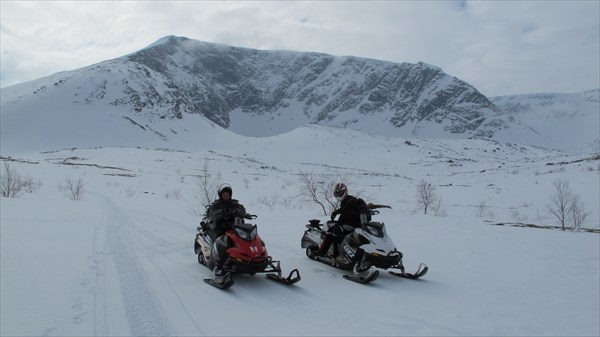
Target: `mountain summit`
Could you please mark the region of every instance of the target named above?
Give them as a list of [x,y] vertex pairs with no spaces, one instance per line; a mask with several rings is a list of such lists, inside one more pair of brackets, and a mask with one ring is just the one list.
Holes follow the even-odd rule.
[[[172,101],[180,104],[179,112],[198,113],[224,128],[230,128],[239,133],[261,136],[288,131],[295,127],[309,123],[364,129],[373,124],[370,120],[383,121],[388,129],[397,130],[410,127],[410,134],[417,136],[427,123],[441,124],[446,133],[473,136],[491,136],[495,128],[505,125],[496,107],[487,98],[465,82],[446,74],[439,68],[425,64],[394,63],[355,57],[337,57],[325,54],[282,51],[265,51],[200,42],[180,37],[170,36],[124,58],[140,67],[139,72],[146,72],[146,80],[151,80],[155,72],[186,97],[173,97]],[[137,102],[136,109],[143,111],[154,98],[152,91],[129,91],[129,102]],[[259,117],[264,123],[280,126],[267,130],[246,129],[248,117]]]
[[43,78],[2,89],[2,141],[16,143],[23,133],[33,134],[43,143],[48,127],[72,133],[75,120],[83,121],[76,129],[88,139],[101,138],[117,146],[119,140],[149,138],[167,141],[184,133],[204,132],[217,126],[244,136],[270,136],[283,133],[308,124],[314,124],[355,129],[378,135],[394,137],[449,138],[482,137],[511,142],[525,141],[529,144],[545,146],[545,137],[520,121],[514,113],[506,113],[468,83],[444,73],[440,68],[423,63],[396,63],[350,56],[335,56],[319,53],[257,50],[197,41],[183,37],[167,36],[137,52],[76,70],[59,73]]

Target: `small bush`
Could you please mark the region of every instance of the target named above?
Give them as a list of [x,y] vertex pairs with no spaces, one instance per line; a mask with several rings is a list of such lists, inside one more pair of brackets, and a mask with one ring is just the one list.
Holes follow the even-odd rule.
[[83,181],[81,177],[76,180],[74,180],[69,177],[66,177],[64,185],[59,185],[59,190],[63,191],[63,192],[69,199],[74,200],[81,200],[83,196],[85,183]]
[[555,193],[550,196],[550,204],[547,205],[547,210],[550,215],[556,219],[560,227],[564,230],[568,228],[577,230],[581,228],[588,215],[585,211],[579,196],[575,194],[571,191],[569,182],[565,179],[557,179],[554,183]]
[[435,188],[431,183],[425,180],[421,180],[417,187],[417,191],[416,196],[419,207],[423,210],[424,214],[427,214],[429,209],[433,206],[436,201]]
[[20,176],[15,169],[11,167],[9,163],[5,162],[4,164],[4,168],[1,173],[0,180],[0,192],[3,197],[16,197],[21,192],[24,187],[24,184]]
[[40,188],[42,184],[39,180],[36,182],[34,182],[33,178],[29,176],[27,176],[23,179],[22,184],[23,182],[23,187],[27,193],[31,193],[36,192]]

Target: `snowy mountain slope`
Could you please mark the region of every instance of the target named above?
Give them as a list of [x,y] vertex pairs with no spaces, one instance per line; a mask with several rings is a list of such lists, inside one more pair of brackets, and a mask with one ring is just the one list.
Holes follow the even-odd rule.
[[490,99],[498,108],[535,129],[535,131],[557,142],[564,144],[561,148],[570,150],[580,148],[583,144],[592,152],[600,152],[600,88],[584,92],[571,94],[540,94],[494,97]]
[[[142,146],[194,148],[198,142],[204,142],[213,139],[226,138],[237,143],[242,137],[218,126],[198,114],[187,114],[185,120],[173,117],[182,112],[178,110],[169,110],[161,100],[149,103],[153,106],[153,110],[130,111],[135,108],[119,101],[120,94],[132,87],[122,79],[130,76],[130,63],[120,61],[110,61],[110,69],[100,71],[104,77],[91,75],[85,70],[70,72],[66,75],[61,73],[37,80],[2,89],[0,136],[1,144],[0,153],[4,154],[35,151],[46,151],[69,147],[126,146]],[[156,82],[151,88],[169,93],[170,88],[162,82]],[[32,99],[22,99],[30,93],[34,93]],[[96,101],[96,97],[113,99]],[[90,88],[94,88],[92,93],[86,92]]]
[[[43,182],[39,190],[13,198],[1,198],[0,335],[121,336],[151,335],[324,336],[353,335],[388,336],[484,336],[563,335],[594,336],[600,332],[599,245],[598,234],[490,225],[516,222],[553,224],[543,210],[557,178],[568,179],[574,192],[580,195],[590,213],[588,227],[599,228],[600,210],[597,202],[597,188],[600,184],[598,160],[582,160],[585,156],[485,140],[439,140],[386,138],[343,129],[310,125],[272,138],[244,138],[243,146],[226,142],[199,143],[194,151],[127,147],[80,148],[20,155],[9,163],[21,174]],[[406,266],[412,271],[420,261],[428,264],[431,270],[422,281],[403,280],[385,274],[367,287],[341,279],[342,272],[307,259],[299,242],[308,218],[326,219],[315,206],[299,203],[299,172],[339,176],[349,183],[350,190],[372,201],[393,206],[378,215],[399,249],[404,253]],[[259,231],[273,257],[280,260],[285,273],[298,267],[303,280],[289,288],[259,277],[240,276],[231,290],[222,292],[201,282],[211,273],[197,263],[193,250],[193,238],[200,214],[198,177],[207,161],[211,174],[219,174],[234,187],[234,194],[250,212],[258,214]],[[421,215],[416,209],[416,186],[422,178],[432,183],[441,199],[446,216]],[[83,200],[69,200],[58,188],[68,176],[86,182]],[[483,217],[476,214],[481,201],[487,204]]]
[[[582,150],[576,141],[564,143],[562,135],[549,137],[539,130],[547,129],[532,122],[528,123],[503,112],[474,88],[432,66],[424,64],[398,64],[376,60],[286,51],[262,51],[201,42],[179,37],[167,37],[135,53],[80,69],[55,74],[38,80],[3,88],[0,113],[2,153],[33,150],[41,144],[48,149],[70,146],[80,147],[99,146],[150,146],[189,147],[205,137],[229,137],[230,133],[206,131],[221,126],[239,134],[262,137],[284,133],[310,123],[351,128],[389,137],[449,138],[490,137],[499,141],[573,150]],[[72,134],[71,144],[48,144],[54,133]],[[594,130],[586,129],[584,138],[593,138]],[[117,138],[127,142],[119,144],[109,141]],[[587,108],[582,110],[582,115],[592,113]],[[571,134],[572,130],[564,130],[562,134]]]
[[[357,122],[347,114],[355,112],[362,116],[376,115],[396,127],[400,127],[411,121],[434,121],[444,119],[452,123],[445,131],[451,133],[463,133],[477,129],[486,118],[485,112],[494,112],[495,108],[485,97],[467,84],[445,74],[438,68],[420,63],[414,65],[406,63],[400,64],[354,57],[336,57],[325,54],[282,51],[262,51],[200,42],[180,37],[171,36],[162,39],[149,47],[127,56],[128,59],[167,76],[191,97],[195,110],[223,127],[229,127],[231,119],[230,113],[234,111],[255,116],[266,115],[277,121],[282,111],[290,111],[290,117],[315,123],[351,126]],[[254,130],[246,130],[239,123],[234,131],[244,134],[256,135]]]

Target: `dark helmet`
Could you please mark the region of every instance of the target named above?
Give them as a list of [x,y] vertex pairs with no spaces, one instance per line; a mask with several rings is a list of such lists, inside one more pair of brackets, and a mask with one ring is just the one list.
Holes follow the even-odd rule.
[[220,186],[218,192],[219,199],[222,199],[222,193],[227,192],[231,195],[229,196],[232,197],[232,189],[230,185],[225,183]]
[[344,199],[348,194],[348,190],[347,186],[343,183],[338,183],[334,186],[333,193],[334,197],[340,201]]

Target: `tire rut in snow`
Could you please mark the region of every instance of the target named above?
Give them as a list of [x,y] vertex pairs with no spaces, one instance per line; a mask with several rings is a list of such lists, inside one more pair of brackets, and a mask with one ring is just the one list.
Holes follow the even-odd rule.
[[132,223],[111,200],[105,198],[109,211],[109,218],[107,222],[107,243],[115,263],[121,285],[124,304],[131,333],[134,336],[167,336],[171,335],[168,321],[163,314],[159,303],[146,283],[147,279],[140,264],[131,248],[130,228]]

